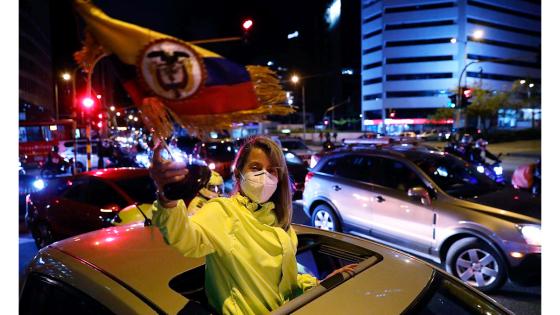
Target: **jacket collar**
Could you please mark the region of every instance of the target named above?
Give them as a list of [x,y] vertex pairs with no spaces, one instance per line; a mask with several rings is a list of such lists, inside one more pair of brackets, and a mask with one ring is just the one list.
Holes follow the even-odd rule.
[[247,197],[237,193],[232,197],[239,203],[249,210],[260,222],[266,225],[273,226],[277,225],[277,220],[275,212],[273,211],[275,207],[274,203],[271,201],[260,204],[254,202]]

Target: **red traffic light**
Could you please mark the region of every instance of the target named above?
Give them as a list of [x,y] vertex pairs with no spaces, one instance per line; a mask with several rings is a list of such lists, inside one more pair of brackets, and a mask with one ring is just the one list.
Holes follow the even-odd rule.
[[471,89],[467,89],[463,91],[463,93],[465,97],[466,98],[470,98],[472,95],[472,91]]
[[247,19],[243,21],[242,26],[245,31],[248,31],[253,25],[253,21],[251,19]]
[[389,116],[391,117],[389,118],[394,118],[396,114],[393,110],[392,112],[390,112]]
[[81,102],[84,107],[88,109],[92,108],[94,104],[94,102],[92,98],[90,97],[84,97]]

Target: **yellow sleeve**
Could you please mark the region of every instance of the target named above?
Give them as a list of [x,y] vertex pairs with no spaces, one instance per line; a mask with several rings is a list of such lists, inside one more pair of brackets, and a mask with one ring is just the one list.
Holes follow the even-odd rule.
[[319,283],[318,279],[309,274],[298,274],[297,277],[297,283],[302,292],[304,292],[318,285]]
[[[309,274],[297,274],[297,285],[300,290],[301,290],[299,294],[298,295],[313,287],[317,286],[319,283],[318,279],[313,276]],[[288,231],[291,240],[294,247],[294,251],[297,255],[297,246],[298,242],[297,235],[292,227],[290,227]]]
[[219,204],[215,203],[211,204],[207,203],[196,214],[189,218],[187,214],[186,206],[183,200],[179,200],[176,207],[170,208],[164,208],[156,200],[152,207],[154,225],[158,227],[163,235],[165,242],[177,249],[186,257],[202,257],[217,251],[227,250],[232,247],[232,243],[229,232],[232,228],[231,220]]

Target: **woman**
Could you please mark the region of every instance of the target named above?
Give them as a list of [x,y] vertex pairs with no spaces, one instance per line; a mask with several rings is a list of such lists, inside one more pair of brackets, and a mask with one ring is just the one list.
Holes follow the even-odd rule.
[[[297,275],[297,263],[295,257],[297,249],[297,237],[290,225],[292,214],[292,204],[288,172],[283,152],[275,142],[267,137],[258,136],[249,140],[240,148],[234,163],[234,175],[236,182],[233,194],[228,198],[215,198],[207,202],[195,215],[188,217],[184,200],[167,200],[162,193],[164,185],[184,179],[188,172],[184,164],[177,162],[166,162],[156,159],[149,170],[158,188],[158,199],[154,204],[154,222],[160,229],[167,243],[174,247],[187,257],[206,257],[206,269],[205,286],[209,303],[215,310],[224,314],[257,314],[268,313],[304,291],[317,285],[319,281],[310,275]],[[355,265],[350,265],[339,270],[350,271]],[[161,146],[155,149],[154,156],[158,157]]]

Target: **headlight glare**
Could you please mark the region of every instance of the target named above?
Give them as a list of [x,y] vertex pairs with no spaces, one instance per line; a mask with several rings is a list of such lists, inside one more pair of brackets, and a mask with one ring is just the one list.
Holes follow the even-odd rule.
[[541,246],[541,227],[536,225],[521,225],[520,228],[522,234],[527,244],[532,245]]

